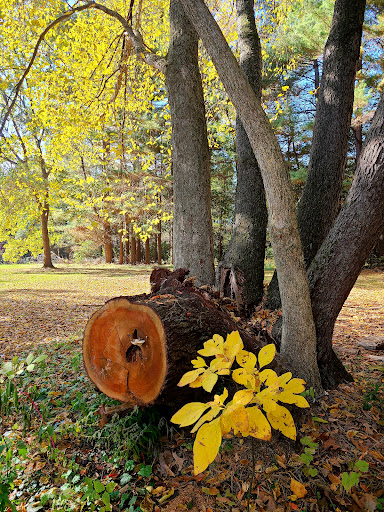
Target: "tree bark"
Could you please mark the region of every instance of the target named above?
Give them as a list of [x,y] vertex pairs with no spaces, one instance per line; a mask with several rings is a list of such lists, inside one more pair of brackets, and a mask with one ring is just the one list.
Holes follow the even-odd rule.
[[366,0],[336,0],[330,33],[324,51],[323,69],[317,104],[308,175],[298,207],[298,219],[305,260],[308,267],[332,226],[339,212],[341,194],[353,107],[356,67],[360,57],[360,49]]
[[52,261],[51,255],[51,251],[49,235],[48,227],[49,211],[49,205],[45,203],[44,208],[41,212],[40,216],[41,220],[42,237],[43,243],[43,256],[44,254],[43,267],[46,268],[55,268]]
[[311,291],[312,306],[317,330],[318,360],[324,387],[335,387],[339,382],[348,379],[346,372],[338,361],[332,349],[332,336],[336,319],[375,243],[384,229],[384,94],[378,106],[359,159],[355,177],[345,203],[335,223],[313,261],[309,270],[309,280]]
[[230,49],[220,29],[205,4],[200,0],[181,0],[185,10],[192,21],[212,59],[227,92],[241,118],[261,170],[269,209],[269,231],[274,252],[283,306],[283,323],[281,347],[281,353],[289,362],[295,372],[303,377],[309,385],[316,389],[322,389],[316,359],[316,335],[312,312],[302,249],[298,230],[292,189],[286,165],[280,148],[269,121],[253,91]]
[[149,265],[150,263],[150,242],[149,238],[146,238],[145,243],[145,264]]
[[[222,273],[231,268],[233,277],[241,284],[242,296],[237,298],[249,310],[261,301],[263,296],[265,244],[266,240],[266,231],[268,216],[263,182],[259,167],[247,135],[240,118],[236,118],[237,182],[235,200],[235,221],[230,244],[217,273],[222,281]],[[240,66],[244,72],[257,98],[261,101],[262,81],[262,71],[261,46],[255,23],[254,10],[254,0],[236,0],[238,41],[240,53]]]
[[187,267],[196,278],[197,284],[214,284],[213,241],[211,210],[210,171],[210,156],[207,138],[204,99],[198,64],[198,37],[192,25],[186,16],[180,0],[170,0],[170,19],[171,35],[165,76],[172,122],[174,218],[174,261],[176,267]]
[[137,264],[136,263],[136,240],[132,233],[131,238],[131,244],[130,259],[130,263],[133,265]]
[[142,258],[141,241],[142,240],[138,237],[136,240],[136,262],[140,264],[141,264]]
[[[331,28],[324,50],[323,70],[318,95],[311,153],[307,177],[297,211],[300,235],[303,246],[306,267],[308,268],[315,255],[332,226],[339,212],[342,187],[353,107],[355,74],[360,55],[360,48],[366,0],[336,0]],[[267,306],[276,310],[281,304],[276,276],[275,275],[268,288]]]
[[161,221],[159,221],[158,228],[159,231],[156,237],[157,249],[157,261],[160,266],[162,263],[162,230]]
[[[124,262],[124,247],[123,236],[123,232],[122,230],[119,234],[119,263],[121,266]],[[122,224],[122,228],[123,230],[123,226]]]
[[104,248],[105,256],[105,262],[108,263],[112,263],[113,259],[113,248],[112,239],[111,226],[109,222],[104,220],[103,227]]
[[[197,351],[214,334],[226,335],[235,330],[239,331],[246,349],[256,354],[263,344],[257,335],[253,336],[234,322],[226,311],[222,310],[202,292],[195,288],[184,284],[175,277],[178,271],[171,274],[163,269],[157,269],[153,272],[164,277],[163,285],[151,295],[115,298],[109,301],[91,317],[86,326],[83,343],[83,352],[85,367],[90,378],[101,391],[113,398],[133,404],[148,405],[153,403],[171,406],[190,401],[193,396],[196,400],[196,389],[183,388],[182,392],[176,385],[183,374],[191,369],[191,360],[196,358]],[[182,269],[181,281],[185,276],[185,269]],[[276,365],[282,364],[277,360]]]
[[48,226],[50,210],[49,205],[49,170],[47,169],[45,160],[43,154],[41,143],[39,139],[35,138],[36,144],[38,148],[40,155],[40,168],[45,190],[44,194],[44,198],[42,202],[39,199],[37,200],[40,211],[41,227],[42,231],[43,251],[44,258],[43,263],[43,268],[55,268],[52,261],[51,254],[51,250]]

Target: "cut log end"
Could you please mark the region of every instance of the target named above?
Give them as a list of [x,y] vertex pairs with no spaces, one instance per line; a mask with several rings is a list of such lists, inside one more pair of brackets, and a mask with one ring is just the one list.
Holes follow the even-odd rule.
[[144,305],[131,303],[127,298],[117,298],[109,301],[91,317],[86,327],[83,343],[83,354],[85,367],[91,381],[104,393],[112,398],[125,402],[142,405],[147,405],[155,401],[162,389],[167,372],[166,336],[160,319],[153,309]]

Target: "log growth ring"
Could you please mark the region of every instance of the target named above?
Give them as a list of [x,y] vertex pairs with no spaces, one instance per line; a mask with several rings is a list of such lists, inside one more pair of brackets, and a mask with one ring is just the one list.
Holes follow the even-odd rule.
[[167,360],[166,337],[162,322],[157,314],[149,306],[134,304],[122,297],[110,300],[90,318],[86,326],[83,343],[83,355],[85,367],[90,379],[103,393],[112,398],[125,402],[146,405],[152,403],[160,393],[164,383],[167,372]]

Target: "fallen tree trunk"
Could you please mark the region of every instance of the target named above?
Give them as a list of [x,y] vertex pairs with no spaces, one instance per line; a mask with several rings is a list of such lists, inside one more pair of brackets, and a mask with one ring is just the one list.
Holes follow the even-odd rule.
[[183,374],[192,369],[191,360],[196,358],[197,352],[214,333],[224,336],[233,331],[238,330],[244,343],[245,349],[256,353],[265,343],[257,334],[240,328],[227,311],[205,291],[194,287],[190,281],[182,282],[186,272],[177,271],[169,276],[162,276],[163,282],[159,290],[158,283],[153,283],[153,288],[159,291],[148,295],[114,298],[109,301],[91,317],[86,327],[83,343],[83,353],[85,366],[90,379],[102,392],[111,397],[135,405],[166,404],[172,406],[189,401],[199,390],[187,388],[178,388],[177,384]]

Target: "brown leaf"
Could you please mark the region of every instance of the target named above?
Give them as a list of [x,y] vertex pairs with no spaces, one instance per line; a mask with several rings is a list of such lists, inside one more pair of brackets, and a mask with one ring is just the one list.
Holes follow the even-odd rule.
[[332,484],[338,485],[341,484],[341,479],[337,476],[331,473],[330,473],[327,475]]

